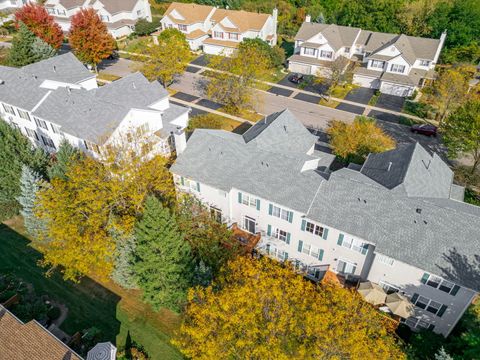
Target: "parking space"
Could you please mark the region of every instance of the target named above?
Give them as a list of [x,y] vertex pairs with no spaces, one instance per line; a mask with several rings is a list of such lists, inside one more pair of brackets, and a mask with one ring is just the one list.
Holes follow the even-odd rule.
[[189,102],[192,102],[198,99],[199,99],[199,97],[185,93],[181,92],[178,92],[171,96],[171,97],[175,98]]
[[277,87],[273,87],[267,90],[267,91],[274,94],[283,96],[288,97],[293,93],[293,90],[290,90],[282,88]]
[[364,107],[352,105],[344,103],[340,103],[336,108],[336,109],[345,111],[356,114],[361,115],[362,115],[365,109]]
[[404,104],[405,102],[405,98],[403,97],[393,95],[385,94],[382,93],[378,98],[377,102],[375,106],[378,107],[384,108],[389,110],[401,112]]
[[192,61],[190,63],[195,65],[202,66],[207,66],[209,61],[207,55],[203,54]]
[[197,67],[191,66],[187,66],[186,69],[186,71],[192,73],[196,73],[202,70],[202,69]]
[[346,100],[363,104],[367,105],[374,94],[375,90],[375,89],[366,88],[360,87],[361,88],[356,88],[351,90],[345,97],[345,101]]
[[400,120],[400,116],[380,111],[375,110],[371,110],[367,115],[367,116],[372,117],[376,119],[384,121],[398,124]]
[[318,104],[322,98],[319,96],[311,95],[303,93],[300,93],[293,97],[295,98],[295,99],[311,103]]
[[197,104],[213,110],[216,110],[222,107],[223,107],[223,105],[207,99],[201,99],[201,100],[197,102]]
[[[296,89],[302,89],[306,91],[312,92],[320,94],[324,92],[325,92],[326,88],[324,85],[319,84],[315,84],[313,80],[313,76],[307,75],[305,75],[305,79],[301,86],[290,81],[289,78],[292,74],[287,74],[283,79],[278,82],[278,84]],[[305,84],[306,81],[309,84]]]

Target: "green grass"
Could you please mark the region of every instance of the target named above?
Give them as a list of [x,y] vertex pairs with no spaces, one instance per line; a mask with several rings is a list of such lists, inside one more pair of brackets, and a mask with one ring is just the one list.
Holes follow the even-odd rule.
[[179,316],[165,310],[158,313],[151,311],[150,307],[140,302],[140,291],[127,291],[110,282],[101,282],[88,278],[83,278],[78,284],[70,281],[64,281],[58,271],[54,271],[50,277],[45,277],[45,269],[38,266],[38,262],[43,256],[32,247],[29,240],[21,234],[21,220],[16,219],[0,224],[0,273],[13,273],[24,281],[32,284],[38,295],[48,294],[48,296],[66,305],[69,311],[68,316],[61,328],[70,335],[94,326],[102,331],[102,341],[112,341],[120,348],[124,346],[126,334],[129,330],[134,341],[144,346],[153,359],[182,359],[181,355],[175,347],[169,343],[169,338],[178,327],[180,320]]
[[377,102],[380,95],[380,92],[379,91],[375,91],[375,92],[371,98],[368,103],[368,105],[375,106]]

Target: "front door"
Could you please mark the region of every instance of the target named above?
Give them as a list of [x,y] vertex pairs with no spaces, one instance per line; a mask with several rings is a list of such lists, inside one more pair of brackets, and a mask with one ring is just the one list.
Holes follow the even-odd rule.
[[250,217],[246,216],[244,218],[244,229],[248,232],[254,234],[256,233],[256,220]]

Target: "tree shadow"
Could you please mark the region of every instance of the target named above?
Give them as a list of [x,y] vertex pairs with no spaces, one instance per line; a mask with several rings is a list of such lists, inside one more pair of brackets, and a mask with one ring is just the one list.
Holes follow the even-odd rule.
[[450,265],[446,266],[437,266],[442,272],[442,276],[452,281],[475,290],[480,290],[480,254],[469,254],[469,256],[459,253],[457,249],[454,246],[453,249],[448,250],[448,253],[443,253],[443,259]]

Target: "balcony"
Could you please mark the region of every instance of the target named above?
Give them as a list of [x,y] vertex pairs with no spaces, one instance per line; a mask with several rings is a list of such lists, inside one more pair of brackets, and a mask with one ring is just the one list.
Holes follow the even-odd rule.
[[234,236],[244,248],[246,253],[252,253],[253,250],[257,245],[261,238],[261,234],[260,233],[254,234],[248,232],[238,227],[237,223],[233,223],[230,227],[232,231]]

